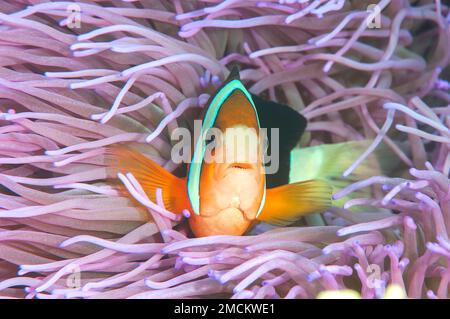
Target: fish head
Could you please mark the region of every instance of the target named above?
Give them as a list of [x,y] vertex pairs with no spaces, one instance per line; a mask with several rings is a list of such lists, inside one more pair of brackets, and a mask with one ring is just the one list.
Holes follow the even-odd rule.
[[[188,170],[187,187],[189,199],[192,209],[196,216],[203,217],[204,224],[214,216],[221,216],[217,220],[223,221],[234,220],[232,228],[248,222],[255,219],[261,211],[264,204],[265,194],[265,170],[263,166],[263,158],[264,145],[261,141],[261,130],[257,112],[251,96],[240,81],[235,79],[225,84],[212,98],[203,116],[200,138],[194,141],[194,153]],[[225,232],[227,227],[224,223],[223,227]]]
[[263,162],[263,148],[260,142],[260,135],[257,129],[243,125],[237,125],[232,127],[227,127],[224,132],[217,132],[213,141],[207,144],[200,182],[200,201],[201,215],[205,217],[224,213],[231,214],[241,214],[246,220],[255,220],[263,199],[265,187],[265,176]]

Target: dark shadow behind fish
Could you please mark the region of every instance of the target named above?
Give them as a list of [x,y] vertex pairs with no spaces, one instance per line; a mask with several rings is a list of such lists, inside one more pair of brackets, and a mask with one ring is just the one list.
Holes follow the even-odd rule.
[[274,145],[272,145],[272,136],[273,130],[279,130],[279,137],[274,142],[279,144],[278,154],[279,166],[275,174],[266,174],[266,184],[268,188],[274,187],[289,183],[290,160],[291,158],[290,154],[292,150],[298,143],[305,130],[308,121],[298,112],[286,105],[271,101],[252,94],[252,98],[258,113],[261,127],[267,129],[268,145],[268,149],[269,154],[265,154],[266,158],[273,154]]

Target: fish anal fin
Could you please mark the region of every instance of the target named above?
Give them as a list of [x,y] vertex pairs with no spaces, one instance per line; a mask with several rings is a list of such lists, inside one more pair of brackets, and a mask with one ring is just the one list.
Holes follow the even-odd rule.
[[264,222],[279,226],[285,226],[294,222],[304,215],[321,212],[330,206],[331,201],[332,189],[327,182],[320,180],[310,180],[302,182],[294,183],[268,189],[266,192],[266,198],[264,207],[257,219]]
[[[150,200],[156,203],[156,192],[159,187],[162,191],[164,205],[167,210],[177,214],[181,213],[183,209],[188,209],[187,204],[187,194],[184,180],[175,176],[152,160],[139,152],[128,147],[122,146],[109,147],[106,153],[107,165],[114,178],[119,173],[125,174],[130,173],[137,179],[143,188]],[[127,195],[128,197],[132,197],[124,187],[120,187],[120,192]]]

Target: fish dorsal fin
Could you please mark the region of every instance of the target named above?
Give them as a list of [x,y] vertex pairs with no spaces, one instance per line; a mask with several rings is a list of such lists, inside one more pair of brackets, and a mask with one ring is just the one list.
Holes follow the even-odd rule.
[[[230,80],[224,84],[211,99],[204,115],[200,135],[194,145],[194,150],[188,172],[187,189],[189,200],[192,208],[195,214],[200,215],[200,181],[202,166],[205,154],[206,146],[205,139],[204,137],[210,128],[214,127],[221,107],[225,105],[227,101],[236,90],[239,93],[244,95],[246,99],[250,104],[255,116],[258,130],[261,126],[260,125],[257,111],[251,95],[237,77],[239,77],[238,69],[233,68],[228,79]],[[264,204],[264,199],[261,203],[258,213],[259,214]],[[264,190],[263,199],[265,198],[265,185]]]
[[234,65],[231,70],[230,73],[227,78],[224,82],[223,85],[227,84],[227,83],[232,81],[233,80],[240,80],[240,72],[239,67],[238,65]]

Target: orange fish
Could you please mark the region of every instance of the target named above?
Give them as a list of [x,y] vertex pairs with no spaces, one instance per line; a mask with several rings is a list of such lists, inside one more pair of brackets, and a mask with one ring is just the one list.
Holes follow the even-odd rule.
[[[281,165],[289,164],[289,149],[295,146],[306,124],[306,120],[298,113],[286,106],[276,104],[251,95],[239,79],[238,73],[234,70],[224,84],[212,97],[204,114],[201,130],[203,134],[214,128],[223,134],[209,142],[202,138],[198,138],[195,144],[192,158],[186,178],[176,177],[153,161],[139,152],[128,148],[111,148],[115,169],[123,173],[131,172],[141,184],[150,200],[155,201],[157,188],[161,188],[165,209],[180,215],[184,209],[190,210],[189,224],[193,234],[197,237],[216,235],[243,235],[257,222],[264,222],[280,226],[291,224],[304,215],[323,211],[330,205],[332,189],[327,182],[320,180],[311,180],[269,188],[268,181],[270,176],[266,175],[264,148],[262,137],[261,122],[266,123],[280,115],[279,111],[283,110],[288,113],[278,119],[286,125],[280,125],[281,150],[288,148],[288,155],[280,158]],[[295,134],[288,134],[288,127],[297,127]],[[278,184],[275,177],[273,184]]]

